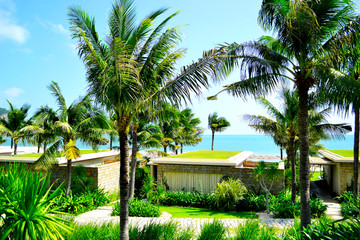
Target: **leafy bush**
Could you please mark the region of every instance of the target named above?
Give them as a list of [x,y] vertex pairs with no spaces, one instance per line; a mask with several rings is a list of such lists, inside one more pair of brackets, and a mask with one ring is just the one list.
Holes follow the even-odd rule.
[[171,206],[180,206],[197,207],[210,208],[214,206],[214,196],[209,194],[206,194],[195,192],[173,191],[168,191],[164,192],[164,197],[158,202],[162,205]]
[[322,200],[321,200],[318,198],[312,198],[310,201],[310,205],[311,213],[312,217],[314,217],[318,218],[324,215],[326,210],[327,210],[327,205],[324,205]]
[[354,192],[348,191],[346,192],[345,192],[337,198],[340,202],[341,207],[341,211],[344,217],[347,218],[358,217],[360,213],[360,198],[355,199],[353,193]]
[[226,229],[222,223],[216,220],[215,220],[211,223],[205,224],[201,230],[201,232],[198,238],[198,240],[220,240],[225,239],[226,235]]
[[[149,202],[148,202],[134,198],[129,200],[129,216],[144,217],[159,217],[161,214],[158,206],[155,206]],[[118,202],[115,206],[111,215],[114,216],[119,216],[120,214],[120,202]]]
[[239,202],[236,206],[237,210],[255,211],[258,212],[265,211],[266,209],[266,199],[265,195],[257,195],[251,192],[247,192]]
[[273,240],[278,239],[276,235],[274,228],[265,227],[261,224],[259,220],[256,221],[252,220],[247,220],[247,221],[239,225],[236,231],[236,235],[234,236],[233,240],[244,240],[248,239],[255,240]]
[[54,208],[60,211],[78,215],[84,212],[95,209],[100,206],[106,205],[109,201],[105,192],[101,189],[96,189],[92,191],[88,191],[84,193],[73,194],[72,191],[68,197],[64,188],[62,190],[59,196],[53,200],[53,208]]
[[71,181],[71,190],[73,194],[78,194],[87,192],[96,189],[96,187],[94,184],[94,180],[87,175],[85,167],[81,165],[77,165],[79,166],[74,166]]
[[71,233],[64,234],[65,239],[68,240],[118,240],[120,235],[120,226],[119,224],[115,224],[110,222],[111,223],[105,223],[101,225],[94,224],[80,225],[74,225],[73,227],[73,231],[71,231]]
[[235,207],[243,197],[247,190],[246,188],[241,181],[242,180],[235,180],[230,178],[228,181],[223,181],[217,184],[217,188],[214,192],[215,203],[218,208],[223,209],[233,210]]
[[27,169],[26,165],[20,165],[15,164],[11,165],[7,165],[0,170],[0,237],[3,239],[43,239],[47,240],[54,239],[62,239],[62,232],[67,232],[70,230],[63,219],[55,216],[51,213],[60,213],[49,208],[52,204],[52,200],[58,196],[60,192],[60,187],[56,188],[51,194],[49,186],[50,175],[39,172],[33,172]]

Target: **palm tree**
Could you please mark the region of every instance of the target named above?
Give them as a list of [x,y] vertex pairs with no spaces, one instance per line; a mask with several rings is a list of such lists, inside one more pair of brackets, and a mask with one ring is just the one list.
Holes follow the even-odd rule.
[[[183,147],[184,145],[188,145],[193,146],[201,142],[202,140],[201,136],[203,132],[203,129],[199,127],[199,126],[201,122],[199,118],[194,118],[195,115],[190,108],[186,108],[180,112],[180,126],[179,130],[174,138],[175,144],[177,146],[179,142],[180,144],[180,149],[182,154],[183,152]],[[176,148],[175,150],[177,155],[178,153],[178,149]]]
[[113,110],[116,116],[120,145],[120,215],[121,239],[128,239],[128,214],[129,180],[129,154],[128,137],[129,127],[134,117],[139,110],[151,106],[151,108],[166,100],[178,103],[191,101],[190,94],[200,95],[202,87],[209,87],[207,76],[211,74],[216,74],[217,51],[206,52],[200,60],[185,67],[178,74],[175,63],[184,54],[184,50],[176,50],[175,47],[180,39],[179,27],[174,27],[163,31],[166,23],[174,17],[177,13],[165,18],[159,25],[155,25],[155,20],[167,10],[161,8],[140,21],[137,22],[132,0],[118,0],[113,5],[109,17],[109,33],[105,41],[100,40],[96,31],[94,19],[89,17],[81,8],[71,7],[68,14],[71,26],[72,37],[78,40],[79,55],[83,60],[87,70],[87,80],[89,84],[89,93],[93,96],[109,110]]
[[[267,110],[269,114],[273,119],[263,116],[249,115],[245,115],[244,119],[249,120],[250,124],[249,126],[252,127],[258,131],[272,136],[276,139],[279,135],[283,140],[283,145],[286,149],[287,157],[287,161],[291,163],[291,175],[292,201],[296,203],[296,153],[298,149],[298,119],[298,108],[299,104],[297,92],[284,87],[280,95],[283,103],[282,110],[281,110],[264,98],[259,97],[257,99]],[[322,139],[336,138],[340,138],[349,131],[351,131],[351,126],[344,124],[331,124],[327,123],[326,119],[331,109],[329,108],[322,108],[324,103],[320,101],[317,94],[313,93],[309,95],[309,105],[310,145],[314,145]]]
[[[90,101],[87,96],[76,100],[68,107],[62,94],[61,90],[56,82],[52,82],[49,87],[59,107],[57,111],[58,114],[57,119],[52,126],[55,134],[58,138],[42,155],[33,165],[37,168],[49,168],[54,161],[54,157],[59,155],[58,150],[63,149],[63,153],[67,160],[67,177],[66,194],[70,196],[71,186],[72,164],[72,159],[77,159],[80,155],[80,151],[76,145],[76,140],[79,140],[90,145],[101,142],[107,143],[105,138],[101,137],[105,132],[103,129],[109,128],[107,118],[92,106]],[[50,117],[45,115],[42,117]],[[49,114],[53,113],[47,112]]]
[[226,128],[230,126],[230,123],[223,117],[218,117],[218,115],[216,111],[215,113],[211,114],[209,114],[208,119],[208,128],[211,129],[212,133],[212,141],[211,150],[213,150],[214,144],[214,138],[215,132],[221,132],[225,130]]
[[[293,81],[297,89],[299,98],[298,121],[300,157],[300,180],[301,202],[301,227],[305,227],[311,223],[310,204],[309,132],[308,111],[308,97],[309,89],[318,86],[324,86],[321,82],[326,80],[316,78],[315,73],[317,69],[326,68],[318,59],[322,57],[324,52],[324,46],[332,35],[353,19],[354,13],[351,1],[333,0],[310,0],[306,1],[296,0],[291,1],[275,0],[263,0],[258,18],[259,24],[263,29],[274,32],[277,37],[265,36],[258,41],[241,44],[229,44],[221,47],[227,49],[228,61],[224,69],[228,70],[239,64],[242,70],[241,81],[226,86],[224,90],[235,96],[245,96],[249,94],[256,96],[273,91],[285,79]],[[327,78],[327,87],[332,86],[335,80],[331,78]],[[344,97],[352,95],[351,93],[345,93]]]
[[27,114],[30,107],[29,105],[24,105],[19,109],[16,108],[8,101],[10,107],[10,111],[8,112],[6,117],[0,117],[0,135],[3,136],[7,136],[11,138],[11,149],[14,145],[14,155],[18,154],[17,153],[17,147],[19,142],[25,139],[28,135],[21,132],[21,129],[30,124],[30,122],[26,120]]

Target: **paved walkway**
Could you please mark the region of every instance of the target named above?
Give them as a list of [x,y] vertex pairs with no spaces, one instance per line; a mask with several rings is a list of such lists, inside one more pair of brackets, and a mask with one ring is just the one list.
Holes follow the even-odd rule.
[[[214,221],[212,219],[196,218],[169,218],[172,216],[169,214],[167,215],[156,218],[134,217],[130,217],[130,225],[137,226],[143,226],[149,224],[150,222],[157,223],[165,223],[170,221],[178,223],[180,228],[186,228],[190,227],[198,232],[204,224]],[[110,222],[119,222],[119,217],[111,217],[112,207],[110,206],[105,206],[89,212],[84,213],[76,217],[75,217],[74,221],[79,224],[85,224],[89,223],[100,224]],[[283,228],[288,226],[292,226],[294,223],[294,219],[259,219],[263,224],[270,227]],[[218,219],[228,228],[236,228],[240,224],[246,221],[248,219]]]

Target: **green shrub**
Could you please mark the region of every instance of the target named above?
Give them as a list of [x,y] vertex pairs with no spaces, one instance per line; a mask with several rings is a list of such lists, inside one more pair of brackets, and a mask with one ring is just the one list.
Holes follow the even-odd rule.
[[61,193],[58,197],[53,200],[53,208],[54,208],[60,211],[77,215],[82,213],[88,211],[98,208],[100,206],[106,205],[109,201],[107,197],[105,192],[101,189],[96,189],[82,193],[75,194],[71,192],[69,197],[66,193],[65,189],[62,189]]
[[255,211],[258,212],[265,211],[266,209],[266,199],[265,195],[257,195],[251,192],[247,192],[243,197],[238,203],[236,206],[237,210]]
[[216,220],[215,220],[211,223],[205,224],[201,230],[199,237],[196,239],[201,240],[221,240],[226,239],[226,229],[222,223]]
[[348,191],[346,192],[345,192],[337,198],[340,202],[341,207],[341,211],[344,217],[347,218],[355,218],[359,216],[360,212],[360,198],[355,199],[353,193],[354,192]]
[[172,191],[167,191],[165,192],[164,193],[164,197],[158,202],[162,205],[171,206],[182,206],[195,207],[210,208],[214,206],[214,196],[209,194],[205,194],[196,192]]
[[58,239],[62,239],[62,232],[67,232],[71,229],[66,225],[66,221],[52,214],[60,212],[48,208],[52,205],[52,200],[60,194],[60,186],[50,193],[51,185],[49,189],[50,175],[39,172],[32,172],[24,165],[13,164],[4,166],[0,170],[0,239],[42,239],[47,240]]
[[318,218],[324,215],[326,210],[327,210],[327,205],[325,205],[323,204],[323,200],[321,200],[318,198],[312,198],[310,201],[310,205],[311,213],[312,217],[314,217]]
[[228,181],[223,181],[217,184],[217,188],[214,192],[215,203],[218,208],[223,209],[229,210],[233,210],[243,197],[247,190],[246,188],[241,181],[242,180],[235,180],[230,178]]
[[120,235],[120,226],[119,224],[109,223],[105,223],[101,225],[94,224],[80,225],[75,225],[74,224],[73,229],[70,233],[64,234],[65,239],[68,240],[118,240]]
[[[134,198],[129,200],[129,216],[144,217],[158,217],[162,214],[161,213],[158,206],[155,206],[149,202],[145,202],[145,201]],[[119,216],[120,214],[120,202],[116,204],[111,215],[114,216]]]
[[236,240],[249,240],[247,239],[256,240],[273,240],[278,239],[276,235],[276,233],[274,229],[269,227],[264,227],[264,226],[260,224],[260,221],[248,220],[247,221],[239,225],[236,231],[234,238],[231,239]]

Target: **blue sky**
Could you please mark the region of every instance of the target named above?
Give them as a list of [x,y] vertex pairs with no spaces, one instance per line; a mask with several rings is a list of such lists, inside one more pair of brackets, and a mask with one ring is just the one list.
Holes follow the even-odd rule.
[[[67,0],[55,1],[33,0],[29,1],[19,0],[0,0],[0,49],[1,53],[0,64],[0,107],[8,108],[7,100],[11,101],[15,106],[20,107],[23,103],[31,104],[31,114],[42,105],[46,104],[56,108],[54,100],[47,88],[51,81],[58,82],[68,103],[86,93],[86,87],[85,70],[82,62],[77,55],[76,42],[71,39],[68,29],[67,8],[74,5],[80,6],[96,19],[96,27],[103,40],[107,32],[107,18],[112,2],[111,0],[96,1],[92,0]],[[243,0],[184,0],[180,1],[172,0],[135,0],[138,19],[145,17],[151,12],[160,8],[169,8],[166,16],[177,11],[182,10],[167,26],[183,25],[183,40],[180,47],[187,48],[186,57],[180,62],[179,67],[201,57],[202,52],[225,42],[243,42],[257,39],[264,33],[257,23],[258,12],[261,4],[260,0],[247,1]],[[219,115],[227,118],[232,125],[224,134],[255,134],[254,130],[250,129],[240,116],[244,114],[266,114],[261,106],[257,105],[251,98],[245,101],[222,94],[217,101],[207,101],[205,97],[213,94],[221,90],[221,86],[238,80],[239,72],[235,71],[226,81],[213,87],[208,91],[204,91],[204,98],[195,99],[191,107],[202,122],[202,127],[207,128],[207,114],[217,111]],[[333,122],[342,122],[353,123],[352,117],[345,119],[334,115],[329,119]],[[276,92],[268,99],[278,103]]]

